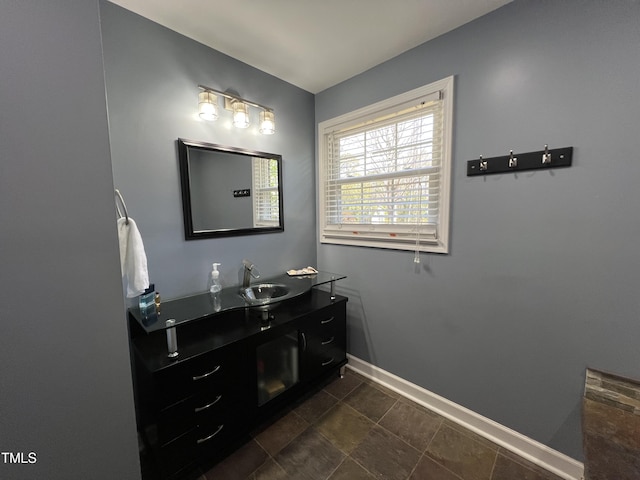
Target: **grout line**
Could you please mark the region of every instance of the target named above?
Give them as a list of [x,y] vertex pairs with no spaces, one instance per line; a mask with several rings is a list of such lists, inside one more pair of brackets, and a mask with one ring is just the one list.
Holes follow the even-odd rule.
[[380,425],[380,423],[391,411],[398,402],[398,399],[395,399],[394,403],[387,409],[384,413],[375,423],[383,428],[385,428]]
[[287,471],[282,465],[278,463],[274,457],[271,457],[271,458],[276,466],[277,465],[289,478],[289,475]]
[[[313,425],[307,421],[298,414],[293,410],[290,410],[284,416],[280,417],[277,421],[273,423],[262,432],[261,433],[265,432],[292,413],[301,419],[306,425],[304,429],[292,438],[285,444],[280,448],[276,454],[277,455],[296,439],[305,432],[308,428]],[[257,436],[252,439],[268,454],[266,455],[273,456],[267,451],[266,447],[259,442]]]
[[[336,398],[341,401],[363,384],[366,383],[364,382],[366,381],[358,379],[361,375],[353,373],[351,374],[360,382],[350,390],[341,398],[340,398],[325,390],[326,387],[332,383],[330,383],[321,389],[326,393]],[[334,381],[341,381],[344,379],[342,378],[338,378],[338,379]],[[364,378],[366,377],[361,377]]]
[[326,478],[325,480],[329,480],[334,473],[336,472],[345,461],[348,457],[349,456],[345,454],[343,459],[342,460],[329,474]]
[[490,474],[489,479],[490,480],[494,479],[493,478],[493,477],[497,463],[499,451],[499,446],[495,454],[494,460]]
[[422,452],[417,448],[409,443],[401,437],[382,426],[378,424],[375,424],[375,426],[379,427],[392,436],[396,438],[414,450],[420,454],[424,453]]
[[[465,479],[441,463],[430,455],[425,451],[420,460],[421,462],[424,457],[425,457],[432,461],[440,467],[442,468],[455,477],[460,480],[465,480]],[[416,467],[417,469],[417,464]]]
[[428,443],[423,453],[426,454],[429,449],[435,438],[442,428],[444,424],[444,418],[440,416],[439,420],[439,424],[431,438]]
[[376,475],[359,462],[350,455],[349,454],[348,458],[363,469],[364,471],[368,473],[373,477],[374,477],[375,479]]
[[251,439],[256,442],[261,449],[266,453],[267,457],[267,458],[248,475],[247,475],[246,479],[250,478],[253,475],[261,468],[271,459],[275,462],[275,460],[272,455],[268,452],[266,450],[255,438]]
[[411,478],[418,466],[421,462],[425,455],[425,453],[423,452],[418,460],[418,461],[409,474],[406,479],[406,480],[410,480]]
[[321,389],[321,391],[334,398],[338,401],[341,401],[341,399],[329,392],[323,389],[322,391]]

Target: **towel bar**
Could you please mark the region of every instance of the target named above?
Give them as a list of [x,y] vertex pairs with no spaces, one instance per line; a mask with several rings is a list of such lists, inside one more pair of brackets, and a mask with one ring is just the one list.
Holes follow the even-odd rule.
[[120,219],[121,218],[123,217],[127,220],[125,222],[128,226],[129,222],[129,218],[127,208],[123,198],[119,190],[115,188],[115,193],[116,197],[121,201],[122,207],[124,211],[124,216],[117,201],[116,202],[116,209],[118,214]]

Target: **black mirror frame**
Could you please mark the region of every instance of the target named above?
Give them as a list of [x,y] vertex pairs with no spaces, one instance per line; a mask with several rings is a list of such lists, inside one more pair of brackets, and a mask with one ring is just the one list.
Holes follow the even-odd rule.
[[[238,148],[203,142],[195,141],[179,138],[177,142],[180,174],[185,240],[191,240],[235,236],[239,236],[281,232],[284,231],[282,173],[282,159],[281,155]],[[258,227],[194,231],[191,204],[189,163],[188,148],[193,148],[204,150],[210,150],[243,155],[249,157],[259,157],[277,160],[278,166],[279,214],[279,225],[275,227]]]

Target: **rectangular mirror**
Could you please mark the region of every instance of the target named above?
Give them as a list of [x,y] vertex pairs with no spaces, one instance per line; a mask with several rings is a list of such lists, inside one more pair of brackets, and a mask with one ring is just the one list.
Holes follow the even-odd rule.
[[178,139],[178,144],[185,236],[187,240],[225,236],[256,234],[284,231],[282,212],[283,203],[281,183],[281,167],[282,159],[280,155],[254,151],[182,139]]

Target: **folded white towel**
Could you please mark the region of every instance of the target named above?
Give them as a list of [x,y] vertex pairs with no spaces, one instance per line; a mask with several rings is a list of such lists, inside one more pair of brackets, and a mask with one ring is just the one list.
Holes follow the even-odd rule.
[[314,268],[310,266],[309,266],[304,268],[296,270],[294,269],[289,270],[286,272],[289,276],[293,276],[308,275],[316,274],[319,272]]
[[140,295],[149,285],[149,278],[147,266],[147,259],[141,236],[136,224],[130,216],[128,226],[125,218],[118,218],[117,225],[120,251],[121,269],[122,274],[127,280],[127,297],[130,298]]

